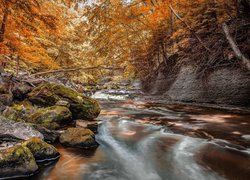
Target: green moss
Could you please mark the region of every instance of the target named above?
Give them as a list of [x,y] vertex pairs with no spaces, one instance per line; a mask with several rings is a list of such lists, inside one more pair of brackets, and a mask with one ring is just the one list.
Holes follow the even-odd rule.
[[34,108],[30,101],[26,100],[25,101],[17,102],[12,103],[11,108],[12,106],[15,110],[19,111],[26,110],[30,110],[34,109]]
[[88,97],[84,96],[76,91],[74,90],[61,85],[45,83],[39,86],[33,90],[33,91],[28,94],[29,100],[33,103],[37,105],[44,106],[49,106],[54,105],[60,100],[66,101],[69,102],[71,112],[72,112],[74,118],[79,118],[92,119],[96,118],[99,114],[100,112],[100,108],[98,102]]
[[54,93],[51,89],[51,84],[47,83],[46,83],[39,85],[37,88],[33,89],[33,91],[28,94],[28,97],[31,102],[37,105],[44,106],[50,106],[55,104],[59,99]]
[[34,157],[30,150],[26,147],[21,145],[19,145],[0,151],[0,168],[9,167],[14,167],[14,166],[29,162],[30,162],[35,166],[36,166]]
[[37,161],[41,161],[42,160],[54,158],[59,156],[59,153],[55,147],[45,142],[38,138],[34,137],[26,141],[22,144],[23,147],[27,147],[31,152]]
[[[64,124],[69,122],[71,120],[72,116],[71,112],[70,111],[67,107],[61,106],[51,106],[53,107],[44,108],[40,108],[35,111],[28,116],[27,119],[28,122],[38,124],[44,125],[46,127],[51,129],[52,128],[54,129],[56,127],[60,124]],[[50,127],[51,125],[51,128]]]
[[9,108],[6,108],[2,114],[2,115],[10,120],[17,122],[21,122],[25,121],[23,119],[23,115],[21,111],[18,111],[11,107],[7,107]]
[[92,147],[97,145],[94,138],[94,134],[91,130],[87,129],[79,128],[68,128],[60,137],[60,141],[63,145],[77,147],[87,148]]

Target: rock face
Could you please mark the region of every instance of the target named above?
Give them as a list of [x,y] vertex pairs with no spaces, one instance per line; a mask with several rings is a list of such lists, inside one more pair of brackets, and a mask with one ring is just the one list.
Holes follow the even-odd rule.
[[147,84],[148,87],[153,87],[147,89],[150,93],[155,94],[163,94],[171,100],[175,101],[190,102],[207,103],[222,104],[237,105],[241,105],[250,106],[250,77],[249,73],[239,68],[229,68],[219,69],[214,71],[204,80],[197,78],[197,75],[194,71],[192,66],[183,66],[179,73],[175,75],[165,75],[164,72],[158,72]]
[[74,90],[61,85],[54,84],[50,84],[46,83],[47,84],[42,84],[29,93],[28,96],[29,99],[33,104],[46,107],[55,105],[58,101],[67,101],[69,104],[69,108],[74,118],[79,119],[83,118],[84,119],[92,119],[96,118],[99,114],[100,112],[100,108],[98,102],[88,97],[86,97],[82,95]]
[[53,107],[42,108],[36,109],[33,113],[29,114],[25,121],[36,124],[39,124],[44,127],[51,129],[55,129],[60,127],[60,125],[65,124],[66,124],[71,121],[72,115],[70,111],[67,107],[61,106],[51,106]]
[[32,127],[26,124],[19,122],[14,122],[5,118],[5,117],[0,116],[0,134],[2,137],[5,136],[10,136],[14,138],[25,140],[26,140],[32,137],[38,137],[42,139],[44,138],[43,135]]
[[77,128],[70,128],[65,131],[65,132],[61,134],[60,139],[60,143],[66,146],[76,147],[83,148],[93,148],[97,146],[97,144],[94,137],[94,133],[90,130],[89,129]]
[[26,147],[21,145],[18,145],[7,149],[1,150],[0,151],[0,178],[2,178],[13,177],[11,178],[17,177],[28,176],[34,174],[38,169],[38,167],[35,161],[35,159],[30,150]]
[[38,138],[34,137],[30,139],[24,142],[24,143],[21,145],[26,147],[30,150],[34,157],[37,162],[41,162],[53,160],[58,159],[60,155],[56,148],[53,146],[45,142]]

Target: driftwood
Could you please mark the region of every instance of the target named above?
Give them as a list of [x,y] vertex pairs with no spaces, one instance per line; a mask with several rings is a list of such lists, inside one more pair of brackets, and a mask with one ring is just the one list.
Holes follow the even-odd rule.
[[223,23],[222,26],[222,28],[227,39],[229,43],[237,58],[241,60],[242,61],[242,65],[243,63],[249,71],[250,69],[250,60],[242,54],[239,48],[234,41],[231,35],[228,27],[226,23]]
[[195,37],[199,42],[207,51],[211,53],[212,52],[205,44],[201,39],[195,32],[191,27],[191,26],[188,25],[175,11],[172,6],[169,6],[170,9],[177,18],[178,19],[186,26]]
[[52,71],[41,72],[33,74],[32,74],[28,77],[34,77],[48,75],[48,74],[63,73],[73,72],[81,70],[92,70],[97,69],[112,70],[122,70],[122,68],[118,67],[110,67],[100,66],[97,66],[93,67],[89,67],[85,68],[81,67],[77,68],[67,69],[51,70]]

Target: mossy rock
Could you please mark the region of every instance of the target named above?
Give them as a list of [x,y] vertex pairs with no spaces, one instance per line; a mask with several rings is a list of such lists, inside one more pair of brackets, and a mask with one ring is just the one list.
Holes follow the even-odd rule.
[[60,154],[59,153],[55,147],[51,145],[36,137],[34,137],[30,139],[24,142],[24,143],[21,145],[26,147],[30,150],[34,157],[37,162],[41,162],[54,160],[59,158]]
[[26,100],[22,101],[17,101],[12,103],[11,108],[12,106],[15,110],[20,111],[30,111],[34,109],[35,108],[30,101]]
[[18,111],[12,107],[8,107],[3,111],[2,115],[7,118],[13,121],[17,122],[21,122],[23,121],[22,116],[23,118],[23,115],[21,111]]
[[93,148],[97,147],[98,144],[97,143],[95,140],[95,136],[93,132],[92,131],[88,129],[78,128],[69,128],[63,133],[62,133],[59,139],[61,144],[65,145],[66,146],[82,148],[88,149],[89,148]]
[[25,122],[25,115],[34,109],[34,108],[31,103],[32,102],[26,101],[22,101],[20,102],[13,102],[10,107],[8,107],[3,111],[2,115],[7,118],[16,122]]
[[34,157],[30,150],[26,147],[21,145],[16,145],[16,146],[2,150],[0,150],[0,178],[11,178],[18,177],[29,176],[33,174],[38,170],[38,166],[37,165]]
[[69,108],[72,113],[74,119],[93,119],[97,117],[99,115],[100,111],[100,107],[97,101],[91,98],[84,96],[76,91],[74,90],[61,85],[45,83],[46,84],[42,84],[29,93],[28,96],[29,99],[33,104],[46,107],[54,105],[60,100],[69,102],[70,107]]
[[53,107],[41,108],[37,109],[32,113],[27,116],[26,119],[27,122],[35,124],[40,124],[40,125],[50,129],[55,129],[60,127],[60,125],[64,125],[68,123],[72,120],[72,115],[70,111],[67,107],[61,106],[51,106]]

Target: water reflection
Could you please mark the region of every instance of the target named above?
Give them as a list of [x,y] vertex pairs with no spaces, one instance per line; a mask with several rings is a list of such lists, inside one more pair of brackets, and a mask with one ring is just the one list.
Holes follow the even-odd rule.
[[67,180],[71,179],[74,180],[78,180],[83,179],[87,169],[87,165],[92,163],[99,162],[103,161],[104,157],[103,153],[97,148],[97,150],[95,151],[91,151],[87,150],[70,148],[66,148],[60,145],[56,145],[56,147],[59,151],[61,155],[59,161],[55,163],[45,167],[41,167],[40,173],[29,179],[33,179],[35,180],[39,179],[60,180]]

